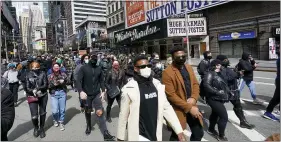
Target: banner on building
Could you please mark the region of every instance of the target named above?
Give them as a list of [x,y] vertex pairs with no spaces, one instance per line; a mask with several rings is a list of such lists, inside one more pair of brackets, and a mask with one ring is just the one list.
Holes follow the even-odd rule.
[[[178,18],[174,19],[167,19],[167,29],[168,37],[182,36],[186,36],[186,19],[182,18]],[[206,18],[204,17],[200,18],[189,18],[188,21],[188,25],[187,23],[188,29],[188,35],[190,36],[207,35],[207,31]]]
[[269,59],[278,59],[278,55],[276,53],[276,43],[275,38],[269,38]]
[[171,16],[181,14],[186,12],[189,13],[197,11],[211,7],[223,4],[234,0],[218,0],[214,1],[204,0],[183,0],[179,1],[173,0],[163,0],[161,1],[153,0],[151,1],[126,1],[126,5],[124,10],[126,14],[125,19],[125,29],[129,28],[143,24],[148,23],[159,20],[164,19]]

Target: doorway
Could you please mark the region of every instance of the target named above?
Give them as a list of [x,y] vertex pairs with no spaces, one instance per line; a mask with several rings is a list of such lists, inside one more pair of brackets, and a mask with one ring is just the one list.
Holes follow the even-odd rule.
[[167,47],[166,45],[160,45],[160,58],[161,60],[165,60],[166,59]]
[[198,43],[190,43],[190,48],[189,46],[190,53],[190,57],[193,58],[200,58],[200,44]]

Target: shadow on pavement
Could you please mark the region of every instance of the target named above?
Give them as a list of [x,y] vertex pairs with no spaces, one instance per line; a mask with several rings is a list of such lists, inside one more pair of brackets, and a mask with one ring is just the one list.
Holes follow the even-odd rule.
[[243,103],[241,104],[243,108],[243,110],[265,110],[267,106],[265,105],[256,105],[251,102],[253,101],[249,101],[243,100],[244,101],[244,105]]
[[22,124],[20,124],[10,133],[8,137],[9,141],[13,141],[18,138],[25,134],[32,129],[33,129],[33,125],[31,121],[31,120]]
[[17,106],[18,106],[24,102],[25,100],[26,102],[26,97],[23,97],[19,99],[18,100]]
[[[72,107],[68,109],[67,108],[65,115],[65,120],[64,124],[67,125],[68,122],[75,116],[80,113],[80,110],[76,109],[78,108]],[[45,130],[47,133],[48,129],[50,129],[53,125],[53,120],[52,113],[47,119],[45,125]]]
[[71,99],[73,97],[71,95],[67,95],[67,100]]
[[120,110],[118,105],[115,105],[111,110],[111,116],[112,118],[116,118],[120,116],[119,115]]
[[258,99],[265,100],[263,101],[269,102],[270,102],[270,101],[273,97],[274,93],[273,91],[271,96],[270,96],[256,95]]

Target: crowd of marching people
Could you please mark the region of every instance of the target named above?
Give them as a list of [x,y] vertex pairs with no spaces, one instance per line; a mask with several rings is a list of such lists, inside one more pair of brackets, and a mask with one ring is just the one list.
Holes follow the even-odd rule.
[[[94,112],[98,119],[100,129],[105,141],[112,141],[116,139],[120,141],[162,141],[162,128],[164,122],[172,133],[170,137],[170,141],[187,141],[186,137],[183,132],[188,124],[192,133],[190,137],[190,141],[201,141],[204,134],[203,126],[208,127],[207,132],[222,142],[228,140],[225,135],[228,119],[227,111],[224,105],[229,102],[233,105],[233,109],[240,122],[240,127],[249,129],[253,129],[255,125],[249,123],[244,114],[240,99],[241,92],[246,84],[249,88],[254,104],[261,105],[262,103],[256,96],[255,85],[253,79],[253,72],[257,66],[257,64],[250,54],[244,53],[241,59],[234,69],[229,67],[230,63],[227,57],[223,55],[219,55],[212,61],[212,54],[208,51],[204,52],[204,58],[197,67],[197,71],[201,78],[201,83],[198,82],[192,66],[185,63],[188,57],[183,47],[175,47],[170,51],[170,55],[165,62],[160,60],[159,54],[155,53],[147,56],[144,52],[139,55],[131,54],[115,54],[107,52],[97,52],[88,54],[71,56],[67,54],[54,56],[51,54],[45,54],[38,56],[29,56],[18,61],[3,63],[7,69],[4,73],[2,70],[1,85],[1,110],[2,118],[1,125],[2,135],[1,140],[8,140],[7,135],[13,124],[15,113],[15,109],[18,105],[18,93],[21,85],[30,109],[31,119],[34,129],[33,133],[34,137],[44,138],[46,134],[44,129],[46,117],[46,108],[48,101],[50,101],[53,120],[53,125],[60,128],[61,132],[65,130],[64,122],[66,110],[67,96],[69,90],[75,91],[78,96],[81,112],[85,114],[86,125],[85,134],[90,136],[92,128],[92,121],[91,117]],[[276,90],[263,116],[274,121],[280,121],[272,113],[275,106],[280,103],[280,58],[277,62]],[[108,131],[106,123],[111,123],[111,109],[115,99],[120,107],[119,118],[116,138]],[[211,107],[212,112],[209,117],[210,125],[206,126],[203,125],[203,117],[196,103],[201,100]],[[106,99],[107,104],[106,108],[103,108],[103,103]],[[217,124],[218,131],[215,129]]]

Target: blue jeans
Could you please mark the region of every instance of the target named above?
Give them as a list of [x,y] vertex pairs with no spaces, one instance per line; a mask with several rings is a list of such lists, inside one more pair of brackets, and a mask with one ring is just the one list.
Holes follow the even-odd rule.
[[245,83],[248,87],[250,91],[251,95],[253,99],[256,99],[256,91],[254,81],[245,81],[243,78],[242,80],[241,78],[239,87],[240,89],[240,94],[241,94],[243,89],[244,89],[245,85]]
[[52,113],[54,121],[62,123],[64,122],[65,115],[66,103],[66,92],[62,90],[58,91],[55,91],[55,94],[51,94],[51,101]]

